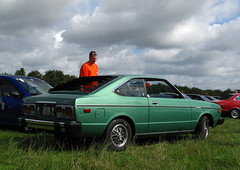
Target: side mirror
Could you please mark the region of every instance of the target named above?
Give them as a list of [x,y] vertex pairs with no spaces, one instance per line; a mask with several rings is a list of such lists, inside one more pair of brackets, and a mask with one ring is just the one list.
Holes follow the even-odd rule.
[[10,91],[9,94],[14,97],[19,97],[20,95],[18,91]]

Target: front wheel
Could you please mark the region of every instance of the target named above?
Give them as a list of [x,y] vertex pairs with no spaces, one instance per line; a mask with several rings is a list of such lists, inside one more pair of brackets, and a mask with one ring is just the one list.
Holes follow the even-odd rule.
[[206,139],[209,135],[209,120],[207,116],[202,116],[199,121],[195,130],[195,134],[198,139]]
[[131,142],[132,138],[132,134],[131,127],[127,121],[123,119],[116,119],[112,121],[111,121],[106,130],[105,137],[106,143],[108,144],[109,148],[113,150],[120,151],[126,149],[127,145]]
[[231,118],[238,119],[240,117],[240,113],[239,110],[235,109],[233,109],[232,111],[231,109],[230,116]]

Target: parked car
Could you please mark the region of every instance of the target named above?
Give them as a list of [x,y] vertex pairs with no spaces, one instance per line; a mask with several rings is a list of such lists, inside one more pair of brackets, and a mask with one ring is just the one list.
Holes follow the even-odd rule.
[[187,94],[187,97],[188,95],[191,99],[198,100],[208,102],[210,102],[210,100],[204,96],[203,95],[195,94]]
[[34,78],[26,77],[22,76],[4,75],[0,75],[0,124],[3,125],[12,125],[17,126],[19,125],[18,120],[18,118],[23,116],[23,111],[22,106],[23,102],[23,98],[33,95],[37,95],[39,94],[46,93],[52,86],[41,80]]
[[183,93],[181,94],[185,97],[183,98],[190,99],[191,99],[189,96]]
[[234,94],[229,94],[220,98],[220,100],[216,100],[211,102],[216,103],[220,105],[222,109],[222,115],[225,116],[229,116],[235,119],[240,118],[240,94],[238,93],[232,93]]
[[207,95],[204,96],[210,100],[210,101],[217,100],[215,97]]
[[82,138],[89,137],[102,137],[108,143],[110,148],[116,150],[122,150],[137,136],[146,136],[159,135],[165,133],[193,133],[200,138],[207,138],[209,134],[209,127],[215,127],[224,122],[224,118],[220,117],[221,109],[219,105],[212,103],[198,101],[184,98],[180,91],[166,80],[156,76],[115,76],[108,76],[86,77],[73,80],[65,84],[56,87],[50,90],[48,94],[34,96],[24,99],[24,117],[19,120],[20,124],[27,127],[48,130],[58,136],[65,136]]

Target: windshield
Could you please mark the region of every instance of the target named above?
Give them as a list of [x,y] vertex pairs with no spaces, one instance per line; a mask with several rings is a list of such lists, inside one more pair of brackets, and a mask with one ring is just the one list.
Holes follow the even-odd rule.
[[115,79],[116,79],[120,76],[93,76],[91,77],[83,77],[76,79],[73,80],[61,85],[55,87],[49,90],[51,91],[48,92],[61,91],[72,91],[83,92],[90,93],[95,91],[101,87],[109,83]]
[[223,96],[219,99],[222,100],[227,100],[233,97],[235,95],[233,94],[230,94]]
[[43,93],[47,93],[52,87],[52,86],[42,80],[33,78],[31,79],[20,78],[16,78],[16,79],[19,83],[24,89],[25,90],[31,95],[38,95]]

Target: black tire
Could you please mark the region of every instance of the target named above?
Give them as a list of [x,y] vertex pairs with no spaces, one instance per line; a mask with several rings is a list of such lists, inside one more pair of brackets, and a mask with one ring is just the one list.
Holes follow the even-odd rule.
[[199,121],[195,130],[195,134],[198,139],[206,139],[209,135],[209,120],[207,116],[202,116]]
[[234,109],[230,111],[230,117],[234,119],[239,119],[240,115],[240,113],[238,109]]
[[117,151],[125,150],[127,146],[128,146],[132,139],[132,132],[130,124],[125,120],[123,119],[114,119],[116,120],[112,120],[108,126],[105,133],[105,141],[108,146],[109,149]]
[[26,126],[22,127],[20,127],[20,131],[24,133],[29,133],[33,131],[33,129],[31,128],[29,128]]

